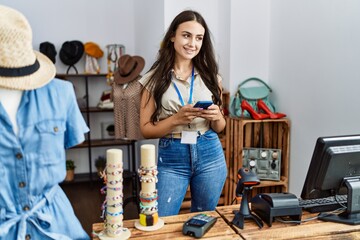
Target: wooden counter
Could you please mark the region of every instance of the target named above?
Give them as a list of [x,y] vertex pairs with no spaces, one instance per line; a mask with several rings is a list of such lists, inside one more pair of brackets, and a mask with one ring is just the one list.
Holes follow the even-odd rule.
[[[222,240],[237,239],[250,239],[254,240],[263,239],[269,240],[276,239],[314,239],[318,240],[323,239],[332,239],[336,240],[343,239],[360,239],[360,225],[349,225],[345,224],[321,221],[316,219],[299,224],[282,223],[277,221],[273,221],[272,227],[268,227],[264,221],[264,227],[260,229],[252,220],[245,220],[244,229],[240,229],[230,223],[234,217],[233,210],[239,210],[240,206],[239,205],[233,205],[217,207],[215,211],[203,212],[218,218],[214,226],[206,233],[202,239]],[[161,240],[170,239],[174,240],[195,239],[182,234],[183,223],[188,219],[198,213],[190,213],[160,218],[165,222],[164,228],[151,232],[141,231],[134,227],[135,220],[128,220],[124,221],[124,227],[128,228],[131,232],[131,239],[154,240]],[[99,233],[103,228],[103,223],[95,223],[92,230]],[[302,219],[314,218],[318,214],[311,214],[303,211]],[[99,238],[93,237],[94,240]]]
[[[318,219],[299,224],[301,225],[295,224],[281,223],[275,220],[270,228],[264,221],[264,226],[261,230],[252,220],[245,220],[244,229],[240,229],[234,226],[233,227],[235,231],[243,237],[242,239],[265,239],[269,240],[274,239],[278,240],[281,239],[332,239],[336,240],[345,239],[360,239],[360,225],[351,225],[322,221]],[[229,225],[234,217],[233,210],[239,210],[239,205],[231,205],[227,206],[217,207],[216,210]],[[307,212],[303,212],[302,220],[309,218],[316,217],[318,214],[311,214]]]
[[[130,239],[153,240],[161,240],[170,239],[175,240],[190,239],[194,239],[193,237],[182,235],[182,229],[184,222],[190,218],[199,213],[190,213],[186,214],[182,214],[174,216],[161,217],[165,224],[161,229],[150,232],[137,230],[134,226],[135,220],[124,220],[124,226],[130,230],[131,234]],[[212,216],[217,217],[217,221],[215,224],[201,239],[223,240],[236,239],[241,239],[239,235],[234,231],[216,211],[203,212]],[[95,223],[92,230],[98,233],[103,230],[103,223]],[[97,240],[100,238],[95,237],[92,239]]]

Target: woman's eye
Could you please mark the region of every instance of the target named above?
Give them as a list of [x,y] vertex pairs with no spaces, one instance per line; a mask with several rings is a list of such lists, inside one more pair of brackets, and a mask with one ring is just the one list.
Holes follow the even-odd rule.
[[190,36],[190,34],[184,34],[183,37],[185,38],[189,38]]
[[202,41],[203,39],[203,37],[197,37],[197,39],[196,37],[197,41]]

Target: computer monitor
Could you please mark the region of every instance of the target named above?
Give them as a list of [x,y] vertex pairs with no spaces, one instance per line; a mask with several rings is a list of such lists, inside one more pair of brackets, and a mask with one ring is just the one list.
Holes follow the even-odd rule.
[[315,198],[319,198],[341,194],[348,194],[347,208],[346,211],[338,215],[325,213],[320,214],[319,218],[328,221],[333,221],[351,224],[360,224],[360,135],[348,135],[346,136],[320,137],[317,139],[313,154],[301,196],[304,199]]

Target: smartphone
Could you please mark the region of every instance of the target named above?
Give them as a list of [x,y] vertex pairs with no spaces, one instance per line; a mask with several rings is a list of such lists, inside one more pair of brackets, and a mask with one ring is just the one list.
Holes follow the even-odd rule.
[[198,108],[206,109],[214,103],[211,101],[198,101],[198,103],[197,101],[193,107]]

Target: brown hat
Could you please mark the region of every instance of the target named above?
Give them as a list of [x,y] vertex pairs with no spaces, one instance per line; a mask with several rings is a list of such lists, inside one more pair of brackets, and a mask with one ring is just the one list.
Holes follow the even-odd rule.
[[114,81],[119,84],[124,84],[129,82],[137,78],[143,69],[145,64],[145,60],[142,57],[138,56],[122,55],[118,61],[118,69],[115,71],[114,76]]
[[88,42],[84,44],[85,52],[88,55],[95,58],[101,58],[103,56],[103,52],[100,47],[96,43],[92,42]]
[[25,16],[16,10],[4,6],[0,6],[0,51],[1,55],[0,60],[0,88],[3,88],[19,90],[29,90],[42,87],[54,78],[56,71],[55,66],[51,60],[43,54],[32,49],[32,30]]

